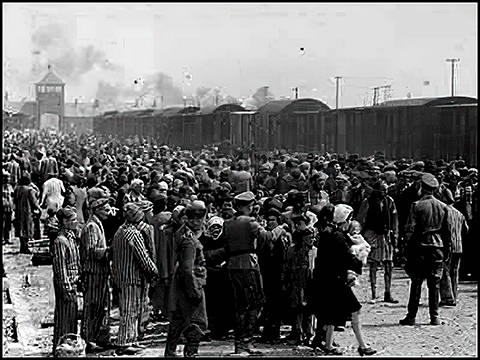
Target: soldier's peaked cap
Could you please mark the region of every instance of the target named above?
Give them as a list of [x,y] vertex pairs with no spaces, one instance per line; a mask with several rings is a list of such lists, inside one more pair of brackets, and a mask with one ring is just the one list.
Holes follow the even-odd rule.
[[243,192],[235,196],[234,199],[236,203],[243,203],[247,204],[255,201],[255,195],[250,191],[245,191],[247,192]]

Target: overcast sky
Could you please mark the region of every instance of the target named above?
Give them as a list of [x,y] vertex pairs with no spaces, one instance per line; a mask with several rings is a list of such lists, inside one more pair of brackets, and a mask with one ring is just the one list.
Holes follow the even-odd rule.
[[[48,64],[66,83],[67,101],[82,96],[89,101],[99,96],[99,83],[140,93],[167,91],[166,81],[171,78],[171,87],[189,97],[199,87],[216,88],[234,97],[249,96],[259,87],[267,86],[276,97],[293,96],[292,87],[299,87],[299,97],[312,97],[321,99],[331,107],[335,107],[335,76],[342,76],[340,106],[363,105],[375,86],[391,85],[393,98],[405,98],[409,92],[412,97],[451,95],[451,58],[460,59],[455,70],[456,95],[477,97],[477,3],[230,3],[3,3],[3,35],[4,89],[13,100],[33,95],[32,85],[46,73]],[[133,79],[143,78],[144,85],[133,85]],[[191,81],[184,78],[185,71],[191,75]]]

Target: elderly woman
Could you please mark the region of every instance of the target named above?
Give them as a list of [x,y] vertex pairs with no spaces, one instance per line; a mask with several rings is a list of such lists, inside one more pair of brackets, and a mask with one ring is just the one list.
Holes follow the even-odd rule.
[[60,208],[56,215],[59,222],[59,233],[53,244],[53,276],[55,295],[54,329],[53,352],[55,354],[56,348],[61,337],[69,333],[78,334],[77,326],[78,306],[77,302],[78,292],[77,286],[80,276],[80,257],[77,242],[77,228],[78,224],[76,210],[72,207]]
[[207,272],[207,282],[205,288],[206,305],[208,318],[209,334],[212,339],[224,339],[228,338],[228,332],[233,326],[235,320],[233,302],[233,294],[225,265],[226,263],[226,257],[223,240],[223,225],[224,221],[221,217],[213,216],[207,222],[206,227],[206,231],[200,236],[199,240],[203,246]]

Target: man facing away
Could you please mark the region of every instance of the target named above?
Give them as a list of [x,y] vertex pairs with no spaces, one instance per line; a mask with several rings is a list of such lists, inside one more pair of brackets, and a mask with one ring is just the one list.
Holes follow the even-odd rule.
[[440,280],[442,276],[442,261],[449,261],[451,249],[451,234],[448,225],[448,205],[435,198],[433,194],[439,184],[434,175],[426,173],[421,177],[421,191],[422,197],[412,205],[406,227],[406,246],[405,253],[406,263],[405,270],[411,279],[410,294],[408,304],[408,311],[406,317],[400,321],[400,325],[414,325],[420,299],[422,283],[427,279],[430,320],[430,325],[440,325],[438,310],[440,293]]

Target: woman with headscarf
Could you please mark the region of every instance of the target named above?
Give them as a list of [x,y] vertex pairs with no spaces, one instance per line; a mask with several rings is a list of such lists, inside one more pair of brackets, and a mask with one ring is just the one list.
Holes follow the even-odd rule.
[[205,287],[205,292],[208,320],[211,339],[224,339],[228,338],[228,332],[233,327],[234,319],[233,296],[227,270],[225,266],[226,262],[226,258],[223,239],[223,226],[224,220],[218,216],[213,216],[207,221],[206,230],[199,239],[203,246],[203,250],[205,257],[207,273],[207,283]]
[[56,348],[61,337],[69,333],[77,334],[78,302],[77,304],[78,292],[77,285],[79,281],[81,271],[80,258],[77,242],[77,228],[78,224],[76,210],[72,207],[67,206],[59,210],[56,215],[59,222],[59,233],[53,244],[53,278],[55,294],[53,353],[55,354]]
[[367,345],[364,341],[359,317],[361,306],[351,288],[354,284],[354,277],[352,273],[361,274],[362,270],[362,261],[358,259],[350,252],[350,242],[346,233],[350,224],[353,207],[343,204],[339,204],[335,206],[327,205],[319,212],[319,218],[321,229],[319,247],[315,264],[312,284],[316,290],[314,294],[315,314],[318,321],[318,326],[323,326],[325,333],[325,345],[319,345],[327,355],[339,355],[343,354],[338,348],[333,346],[333,340],[335,326],[343,326],[347,320],[351,318],[353,331],[359,344],[358,352],[361,356],[373,354],[377,352]]
[[28,243],[34,236],[34,216],[40,213],[41,209],[38,200],[37,194],[35,190],[31,185],[31,179],[29,175],[25,175],[20,178],[17,188],[15,188],[13,197],[15,205],[15,219],[19,234],[20,242],[20,253],[25,254],[31,254],[31,253],[28,247]]

